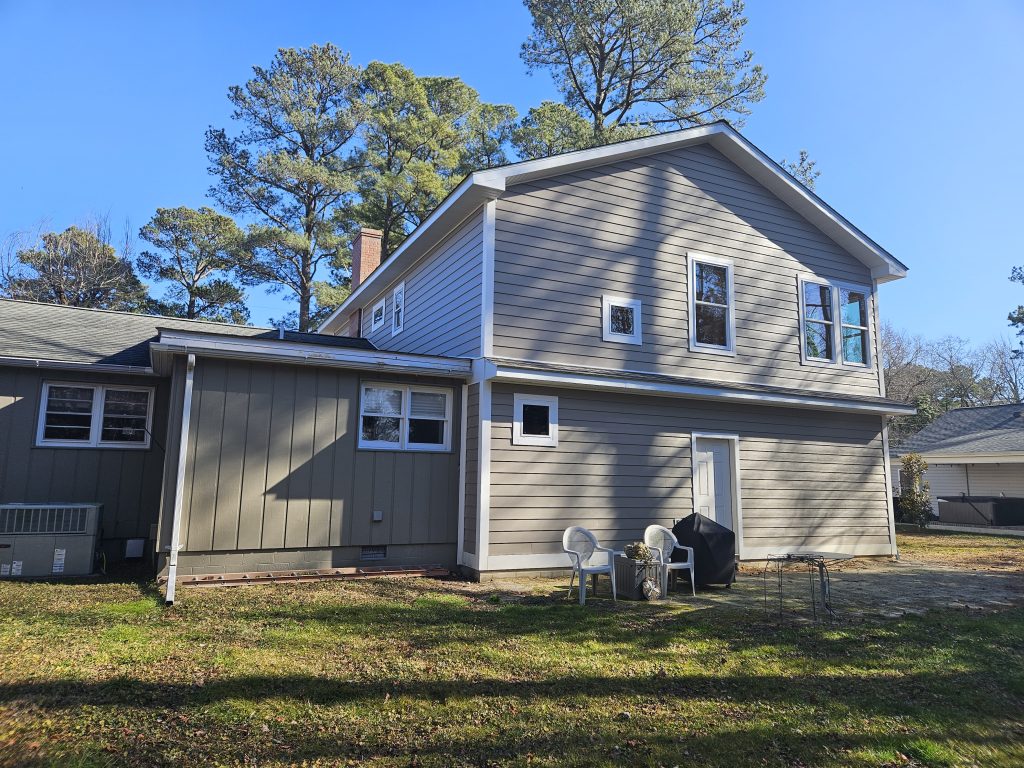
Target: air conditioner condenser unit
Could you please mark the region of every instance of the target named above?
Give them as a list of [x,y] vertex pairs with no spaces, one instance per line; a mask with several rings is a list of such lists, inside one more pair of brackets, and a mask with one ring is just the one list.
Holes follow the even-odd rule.
[[58,576],[82,576],[92,574],[94,567],[97,532],[102,506],[98,504],[0,504],[0,578],[34,578]]

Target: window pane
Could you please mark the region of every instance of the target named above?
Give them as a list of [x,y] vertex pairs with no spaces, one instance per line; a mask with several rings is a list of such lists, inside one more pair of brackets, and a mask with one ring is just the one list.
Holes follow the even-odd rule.
[[363,416],[361,434],[364,441],[384,442],[398,444],[400,440],[400,419],[391,417],[369,416]]
[[722,305],[727,304],[727,268],[723,266],[697,263],[695,265],[695,297],[697,301],[706,302]]
[[447,396],[443,393],[439,393],[411,391],[410,415],[414,417],[427,417],[444,419],[447,413],[446,404]]
[[363,394],[363,413],[374,414],[400,416],[402,405],[402,389],[389,389],[373,387],[364,387]]
[[833,360],[833,341],[831,324],[810,321],[805,323],[805,355],[809,358],[828,360]]
[[634,333],[634,311],[632,307],[615,305],[611,305],[610,310],[610,329],[612,333],[632,336]]
[[806,320],[813,320],[832,321],[832,300],[830,287],[809,283],[804,283],[804,308]]
[[866,364],[867,335],[865,331],[854,328],[848,328],[844,327],[842,330],[843,338],[843,357],[845,361],[851,363]]
[[101,436],[101,442],[129,442],[144,443],[146,439],[146,426],[149,398],[149,392],[120,390],[107,390],[105,394]]
[[850,325],[867,326],[867,318],[866,297],[863,292],[841,289],[840,293],[841,303],[841,312],[842,322]]
[[410,444],[420,444],[443,445],[445,441],[445,424],[444,420],[418,419],[413,418],[409,420],[409,435],[408,440]]
[[523,404],[522,427],[522,434],[536,436],[550,436],[550,407],[546,405],[532,404]]
[[728,346],[727,331],[727,308],[704,305],[697,305],[695,317],[696,326],[695,331],[695,338],[698,343],[724,347]]
[[44,439],[57,440],[79,440],[85,442],[90,440],[94,389],[81,387],[52,386],[48,388],[48,393],[43,434]]
[[383,321],[384,317],[384,305],[380,305],[374,309],[373,314],[373,323],[377,324]]

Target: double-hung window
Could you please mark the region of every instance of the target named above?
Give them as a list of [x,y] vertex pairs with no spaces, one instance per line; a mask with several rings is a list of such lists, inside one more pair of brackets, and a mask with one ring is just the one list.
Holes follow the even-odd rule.
[[726,354],[735,354],[735,344],[733,280],[733,265],[730,260],[701,254],[689,253],[689,303],[690,307],[689,340],[691,349]]
[[450,449],[452,409],[451,391],[445,389],[373,383],[363,385],[361,394],[359,447],[368,449],[399,450],[442,451]]
[[603,340],[638,345],[642,345],[642,331],[641,304],[640,300],[630,299],[605,295],[602,299],[603,331]]
[[386,314],[386,301],[383,297],[380,301],[373,305],[371,316],[371,331],[377,331],[385,324]]
[[802,357],[805,362],[854,366],[871,366],[870,342],[870,290],[859,286],[851,286],[810,277],[799,280]]
[[395,287],[392,293],[392,336],[399,334],[403,330],[405,317],[405,286],[403,281]]
[[150,440],[153,389],[149,388],[67,383],[45,383],[43,387],[36,445],[54,447],[148,448]]

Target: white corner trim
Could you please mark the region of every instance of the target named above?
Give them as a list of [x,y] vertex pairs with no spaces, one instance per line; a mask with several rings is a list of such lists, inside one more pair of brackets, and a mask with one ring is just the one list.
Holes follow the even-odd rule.
[[890,455],[888,431],[888,416],[881,416],[882,434],[883,467],[885,478],[885,486],[891,553],[894,558],[898,558],[898,550],[896,536]]
[[[602,339],[606,342],[615,342],[636,345],[642,345],[642,300],[610,295],[602,295]],[[624,307],[630,309],[633,315],[633,334],[626,334],[613,331],[611,324],[612,307]]]
[[492,387],[490,380],[480,383],[479,408],[480,425],[478,432],[478,456],[479,470],[477,515],[477,554],[478,570],[484,570],[488,568],[490,502],[490,479]]
[[168,576],[165,592],[165,603],[169,605],[174,603],[176,587],[178,557],[180,546],[181,522],[191,413],[194,374],[196,359],[195,354],[189,354],[187,358],[183,398],[183,408],[180,432],[171,528],[168,565]]
[[742,507],[740,445],[740,438],[738,434],[732,433],[700,432],[691,431],[690,435],[691,439],[690,447],[691,453],[691,485],[693,512],[697,513],[696,464],[694,458],[695,444],[698,439],[711,439],[724,440],[730,442],[730,459],[732,466],[731,488],[733,501],[733,508],[732,513],[737,550],[737,554],[742,561],[745,555]]
[[[514,398],[512,444],[539,447],[558,447],[559,420],[558,411],[558,398],[554,396],[535,395],[515,393]],[[547,407],[549,411],[549,435],[528,435],[523,433],[523,411],[525,405],[537,405]]]
[[[687,317],[689,350],[693,352],[705,352],[736,357],[736,324],[735,315],[734,260],[689,250],[686,255],[687,265],[687,280],[688,300]],[[695,276],[697,262],[726,268],[727,282],[726,290],[727,296],[727,326],[726,331],[727,343],[725,347],[698,342],[696,338],[696,300],[695,291],[696,283]]]
[[482,236],[481,308],[481,354],[486,357],[493,354],[494,319],[495,263],[496,239],[496,210],[497,204],[495,200],[489,200],[483,207]]
[[468,414],[468,385],[464,384],[461,387],[460,412],[459,488],[458,493],[458,514],[457,547],[456,553],[458,566],[464,564],[463,555],[465,531],[466,477]]

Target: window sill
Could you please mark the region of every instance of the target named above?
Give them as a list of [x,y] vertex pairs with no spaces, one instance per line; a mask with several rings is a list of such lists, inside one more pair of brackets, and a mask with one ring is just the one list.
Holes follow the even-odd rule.
[[60,443],[41,443],[37,442],[31,447],[40,449],[57,450],[116,450],[139,451],[149,450],[150,445],[100,444],[102,445],[90,444]]
[[361,445],[356,447],[358,451],[399,453],[404,454],[412,454],[429,453],[433,454],[442,453],[452,453],[452,447],[424,448],[406,448],[390,446],[363,446]]
[[724,348],[699,344],[695,342],[691,342],[689,346],[689,352],[707,353],[731,357],[737,357],[737,354],[734,348]]

